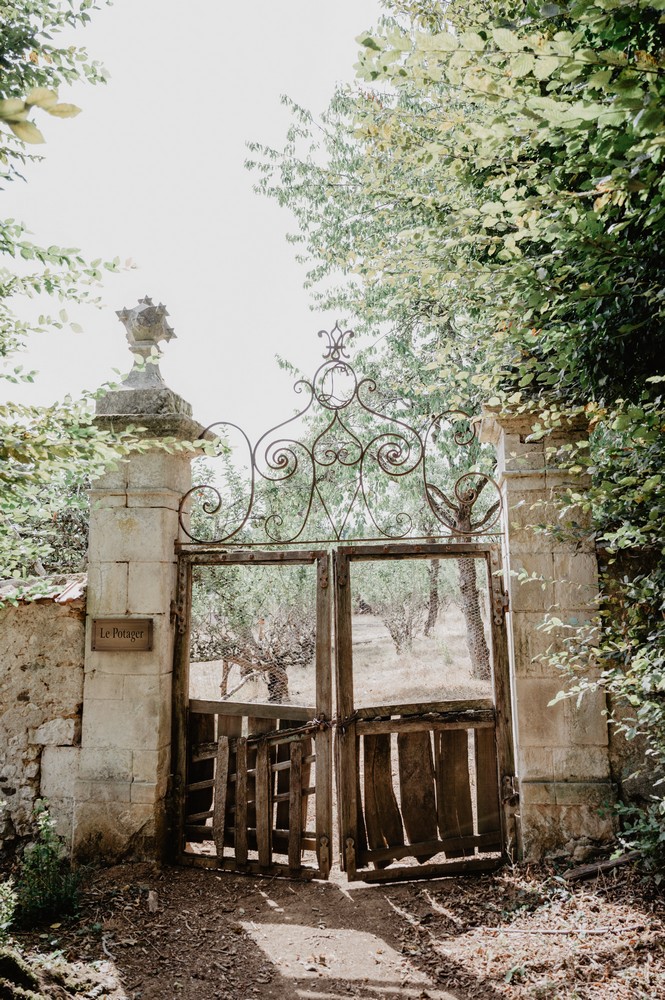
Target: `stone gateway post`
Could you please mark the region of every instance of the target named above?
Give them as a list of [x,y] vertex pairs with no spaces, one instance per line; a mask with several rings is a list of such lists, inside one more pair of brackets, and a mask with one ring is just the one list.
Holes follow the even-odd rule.
[[75,788],[73,850],[77,858],[153,857],[162,853],[165,845],[166,798],[170,768],[173,639],[172,608],[176,578],[174,546],[178,536],[178,503],[191,484],[189,451],[160,449],[158,443],[194,441],[203,429],[192,418],[190,405],[164,385],[157,363],[149,361],[159,343],[175,336],[166,321],[167,311],[145,297],[134,309],[119,312],[133,352],[145,360],[137,364],[123,384],[97,401],[96,425],[109,430],[135,427],[158,445],[145,453],[137,453],[95,482],[91,502],[84,688],[79,775]]
[[509,601],[508,619],[512,694],[520,801],[519,814],[524,857],[537,860],[550,850],[580,848],[610,840],[614,832],[610,808],[615,793],[611,784],[605,697],[602,692],[587,693],[579,705],[572,699],[549,704],[566,685],[567,677],[547,660],[546,652],[561,649],[565,633],[541,629],[548,612],[566,624],[580,624],[592,617],[598,592],[597,561],[592,537],[576,542],[560,540],[552,533],[537,531],[538,524],[561,525],[562,492],[569,486],[580,492],[585,487],[581,477],[572,477],[557,465],[556,450],[586,435],[586,423],[563,426],[541,440],[532,440],[532,422],[528,416],[485,410],[480,439],[494,445],[497,453],[497,481],[501,490],[504,513],[504,563]]

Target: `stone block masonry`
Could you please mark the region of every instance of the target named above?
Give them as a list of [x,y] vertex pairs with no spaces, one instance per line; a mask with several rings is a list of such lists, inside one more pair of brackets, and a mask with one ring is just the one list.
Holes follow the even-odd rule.
[[[581,625],[591,617],[598,592],[597,562],[591,538],[567,542],[539,529],[539,525],[561,524],[561,492],[569,482],[578,491],[585,487],[581,478],[571,483],[557,466],[552,448],[584,437],[587,428],[582,424],[557,430],[556,436],[532,442],[530,420],[525,416],[485,411],[480,438],[495,445],[498,459],[497,478],[504,508],[504,560],[509,601],[508,623],[511,649],[511,683],[520,796],[520,823],[524,856],[536,859],[551,850],[601,843],[613,837],[613,825],[609,808],[614,796],[609,767],[608,734],[604,697],[600,693],[588,694],[579,705],[571,700],[550,704],[566,683],[566,677],[548,662],[547,653],[563,649],[567,625]],[[544,632],[542,627],[549,612],[562,622],[562,626]]]
[[75,599],[62,603],[56,598],[4,606],[0,611],[0,633],[2,637],[0,656],[0,850],[9,849],[20,839],[32,835],[34,805],[38,798],[47,798],[57,832],[71,844],[81,725],[85,623],[85,601],[82,582],[78,580]]
[[[136,454],[96,482],[91,493],[88,597],[83,711],[79,776],[75,793],[73,850],[78,858],[158,857],[166,851],[166,799],[170,766],[173,642],[172,604],[176,595],[175,544],[179,537],[178,509],[180,498],[191,487],[190,452],[160,446],[160,441],[195,441],[203,429],[191,419],[191,407],[165,386],[156,366],[148,364],[143,372],[135,368],[123,386],[98,400],[96,423],[109,430],[140,426],[156,446],[144,454]],[[91,620],[107,618],[151,619],[153,631],[152,650],[91,650]],[[154,336],[153,342],[173,336],[164,322],[165,311],[145,300],[135,309],[121,312],[131,344],[137,329],[143,341]]]

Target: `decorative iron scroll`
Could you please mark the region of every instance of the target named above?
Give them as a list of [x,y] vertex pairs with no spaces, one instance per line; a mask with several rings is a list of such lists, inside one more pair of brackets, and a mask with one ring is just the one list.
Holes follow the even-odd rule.
[[[398,417],[381,412],[381,393],[374,377],[359,378],[349,361],[348,342],[355,334],[336,325],[331,332],[320,330],[318,336],[326,340],[322,362],[311,381],[299,379],[293,390],[305,400],[300,411],[263,434],[254,446],[239,425],[224,421],[211,424],[201,436],[215,439],[226,482],[195,485],[181,500],[179,516],[184,533],[194,542],[244,547],[274,545],[317,544],[379,540],[421,540],[430,542],[456,536],[485,537],[500,533],[501,499],[498,485],[488,474],[473,468],[460,474],[461,459],[476,440],[476,425],[465,411],[455,410],[436,415],[420,431]],[[230,462],[225,440],[229,431],[237,431],[248,452],[244,468]],[[290,436],[286,429],[302,422],[302,436]]]

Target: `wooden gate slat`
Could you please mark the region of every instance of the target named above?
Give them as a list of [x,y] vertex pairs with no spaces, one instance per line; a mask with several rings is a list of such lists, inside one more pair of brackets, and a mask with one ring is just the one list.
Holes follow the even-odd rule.
[[[257,755],[256,744],[250,742],[247,749],[248,793],[247,825],[250,830],[257,828],[257,821],[255,804],[256,794],[256,778],[255,774]],[[274,731],[278,722],[273,718],[264,716],[249,716],[247,720],[248,730],[248,736],[260,735]]]
[[[234,744],[229,743],[229,775],[227,783],[225,811],[226,815],[225,828],[225,846],[233,846],[235,842],[235,835],[232,829],[231,819],[236,803],[236,795],[237,783],[236,774],[237,766],[235,749],[231,749]],[[242,716],[217,715],[217,730],[218,736],[224,736],[234,741],[242,735]]]
[[303,825],[301,821],[302,807],[302,773],[303,751],[302,742],[295,742],[290,744],[290,758],[291,762],[290,777],[290,784],[289,813],[290,819],[288,849],[289,868],[294,871],[301,869],[301,842]]
[[272,858],[272,844],[271,840],[272,828],[272,773],[270,763],[269,748],[264,741],[258,745],[256,756],[255,797],[256,827],[257,844],[259,865],[266,868],[270,866]]
[[495,847],[501,848],[501,825],[499,807],[499,796],[496,749],[494,732],[487,730],[474,730],[476,766],[478,826],[479,834],[497,832]]
[[[409,843],[420,843],[437,839],[437,819],[434,768],[429,733],[407,732],[398,735],[398,751],[401,807],[403,820]],[[422,864],[434,855],[420,855],[417,860]]]
[[[402,821],[393,785],[390,735],[364,736],[363,746],[364,760],[364,807],[369,850],[404,845]],[[384,867],[390,862],[378,861],[377,866]]]
[[221,735],[218,741],[218,753],[216,761],[214,792],[213,821],[213,837],[215,844],[217,857],[223,857],[226,814],[227,793],[229,772],[229,742],[228,737]]
[[[276,811],[276,829],[289,829],[289,796],[291,781],[290,771],[279,768],[276,772],[276,781],[277,793],[275,800],[277,804]],[[276,748],[276,763],[290,762],[290,743],[281,743]],[[282,719],[279,723],[279,729],[284,730],[294,727],[294,723]],[[283,799],[286,794],[286,801]]]
[[[445,730],[435,734],[436,764],[437,808],[439,830],[441,839],[462,838],[473,835],[473,818],[469,766],[468,730]],[[459,857],[464,855],[464,849],[447,849],[446,857]]]
[[[187,788],[185,806],[185,816],[190,820],[195,815],[199,815],[212,809],[213,791],[212,784],[201,788],[200,782],[212,781],[214,774],[214,760],[193,761],[193,747],[208,740],[214,741],[215,717],[189,712],[188,725]],[[210,839],[210,828],[203,824],[197,833],[192,832],[191,825],[188,840],[194,842],[202,842]],[[200,786],[195,789],[190,788],[192,784]]]
[[[317,713],[331,721],[333,714],[332,687],[331,601],[330,558],[326,552],[318,556],[316,610],[317,621],[316,642],[316,695]],[[315,804],[315,820],[317,839],[317,860],[322,878],[328,878],[331,863],[333,826],[332,805],[332,731],[328,728],[318,732],[314,741],[314,751],[316,755],[315,774],[316,795]],[[303,829],[307,827],[307,800],[302,800]],[[309,784],[310,776],[309,770],[303,780]],[[311,755],[311,748],[306,755]],[[310,749],[313,743],[309,740]]]
[[248,856],[247,829],[247,741],[242,737],[237,740],[236,749],[236,801],[234,830],[235,830],[234,842],[236,863],[240,866],[247,864]]

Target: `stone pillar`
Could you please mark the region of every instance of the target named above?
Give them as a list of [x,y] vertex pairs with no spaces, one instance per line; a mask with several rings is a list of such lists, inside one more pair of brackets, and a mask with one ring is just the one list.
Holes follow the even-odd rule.
[[560,525],[561,493],[568,486],[584,490],[583,477],[572,478],[558,468],[551,450],[586,435],[585,423],[571,424],[540,440],[529,441],[532,425],[528,417],[486,410],[482,418],[481,439],[494,445],[497,451],[497,478],[504,504],[504,556],[509,597],[508,619],[516,756],[519,781],[522,849],[526,859],[538,859],[548,852],[564,849],[583,857],[586,846],[611,839],[614,825],[607,811],[614,797],[609,775],[608,736],[603,693],[586,694],[581,703],[568,699],[550,707],[549,703],[568,683],[567,674],[540,658],[549,649],[562,649],[566,628],[546,632],[541,629],[547,611],[566,624],[577,625],[590,619],[598,592],[597,566],[593,539],[574,543],[534,529],[540,524]]
[[[190,452],[155,449],[133,456],[95,482],[91,495],[86,642],[81,746],[74,812],[73,851],[77,858],[157,857],[165,848],[165,803],[170,766],[172,672],[174,633],[172,610],[176,581],[175,543],[179,536],[178,509],[180,498],[191,487]],[[96,424],[109,431],[141,426],[145,438],[193,441],[203,429],[191,419],[191,407],[164,385],[156,363],[135,368],[120,388],[98,400]],[[91,621],[98,618],[153,619],[153,643],[151,651],[94,651],[91,647]],[[166,311],[145,299],[134,310],[121,312],[132,348],[146,356],[159,340],[173,336],[165,322]]]

